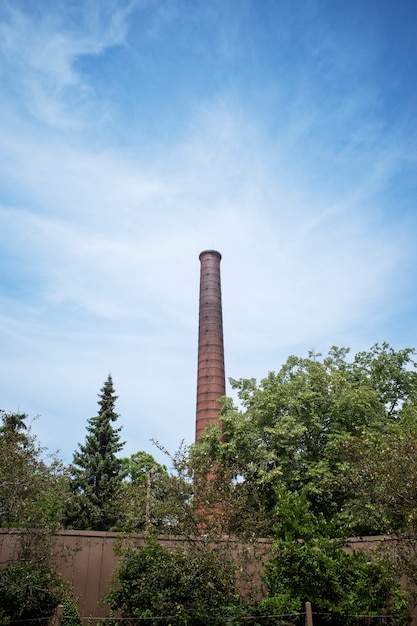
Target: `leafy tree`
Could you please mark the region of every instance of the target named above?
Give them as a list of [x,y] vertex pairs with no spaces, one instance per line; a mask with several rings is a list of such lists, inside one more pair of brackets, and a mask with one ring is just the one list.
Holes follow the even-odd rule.
[[[27,415],[1,412],[0,441],[0,511],[1,527],[11,529],[8,539],[15,555],[14,560],[2,565],[0,572],[0,625],[9,624],[11,620],[32,620],[38,624],[41,617],[49,619],[56,606],[67,592],[61,577],[57,574],[55,560],[59,555],[55,543],[54,534],[61,526],[67,492],[67,480],[62,464],[53,456],[47,456],[45,450],[40,447],[26,422]],[[18,527],[19,533],[13,532]]]
[[[39,548],[39,558],[48,557],[48,551],[45,552],[45,543],[46,539],[60,528],[64,512],[64,503],[68,492],[66,474],[61,462],[53,455],[47,455],[45,450],[38,444],[36,437],[32,435],[31,430],[26,424],[27,415],[21,414],[17,415],[1,412],[0,441],[0,519],[2,528],[16,528],[25,529],[26,535],[21,541],[21,552],[25,543],[25,550],[33,560],[36,556],[37,545]],[[41,541],[42,536],[45,540]]]
[[125,480],[133,484],[145,484],[149,473],[157,467],[159,471],[166,471],[166,466],[160,466],[152,455],[142,450],[140,450],[130,456],[122,458],[122,464]]
[[158,464],[152,455],[144,451],[140,451],[122,459],[122,464],[124,477],[123,486],[123,500],[124,506],[115,529],[127,532],[139,532],[152,528],[159,527],[159,532],[163,532],[165,526],[170,527],[174,516],[172,504],[167,488],[171,480],[169,476],[165,465]]
[[[394,616],[396,624],[409,624],[410,616],[405,592],[401,588],[394,564],[386,557],[364,551],[346,551],[346,538],[338,536],[335,526],[326,520],[322,514],[314,514],[304,494],[292,493],[281,487],[277,493],[277,498],[274,548],[270,560],[265,567],[265,576],[268,592],[268,599],[261,603],[266,613],[278,609],[287,613],[302,613],[305,601],[310,601],[316,614],[314,624],[354,625],[363,623],[363,616]],[[302,618],[293,618],[292,623],[304,624]]]
[[2,418],[2,426],[0,427],[0,431],[2,435],[11,437],[13,436],[16,440],[20,439],[21,443],[26,440],[24,432],[27,428],[25,421],[27,419],[27,415],[25,414],[7,413],[1,410]]
[[79,444],[79,449],[74,453],[73,462],[70,468],[73,497],[70,499],[67,512],[67,527],[91,530],[111,530],[120,518],[121,500],[121,490],[123,478],[122,460],[116,456],[125,444],[120,441],[120,429],[113,425],[119,417],[115,410],[115,402],[117,398],[114,391],[112,378],[110,374],[99,393],[99,414],[88,421],[86,441],[84,445]]
[[346,473],[338,479],[339,485],[345,492],[354,494],[346,503],[339,516],[345,527],[350,530],[350,534],[367,534],[368,529],[372,529],[374,534],[415,534],[417,527],[417,467],[416,463],[417,447],[417,430],[407,431],[402,420],[387,433],[365,433],[361,438],[350,438],[340,442],[334,447],[333,454],[343,457],[346,463]]
[[[384,531],[381,515],[355,518],[355,505],[360,487],[357,480],[345,480],[358,456],[378,438],[381,442],[415,414],[417,390],[417,376],[412,349],[395,351],[386,344],[376,345],[368,352],[361,352],[348,361],[349,350],[333,347],[326,356],[310,353],[307,358],[290,357],[277,373],[272,372],[258,384],[255,379],[232,380],[232,385],[237,391],[241,406],[236,407],[230,398],[224,400],[219,423],[207,429],[196,446],[195,454],[209,457],[213,463],[231,470],[232,478],[237,484],[257,486],[247,491],[248,495],[261,494],[267,510],[273,512],[276,485],[283,484],[291,491],[305,493],[315,512],[324,514],[327,520],[339,515],[341,524],[348,524],[351,532],[371,533]],[[248,497],[247,510],[257,511],[257,504]]]
[[144,530],[161,534],[183,534],[188,535],[198,533],[198,526],[194,513],[195,504],[194,499],[193,474],[188,449],[182,445],[174,455],[170,455],[162,446],[155,442],[159,449],[165,453],[171,465],[170,473],[166,465],[157,463],[153,456],[143,451],[139,451],[127,459],[122,459],[125,470],[125,479],[123,484],[125,508],[118,529],[128,532],[140,532]]
[[388,434],[380,433],[362,440],[345,442],[343,453],[349,460],[349,467],[345,479],[356,493],[356,498],[351,500],[342,515],[346,521],[347,528],[351,527],[350,521],[354,520],[356,529],[369,527],[370,520],[373,527],[390,536],[382,545],[383,549],[396,562],[398,574],[406,585],[411,606],[417,605],[417,548],[415,539],[417,531],[417,411],[410,400],[408,407],[404,407],[401,418]]

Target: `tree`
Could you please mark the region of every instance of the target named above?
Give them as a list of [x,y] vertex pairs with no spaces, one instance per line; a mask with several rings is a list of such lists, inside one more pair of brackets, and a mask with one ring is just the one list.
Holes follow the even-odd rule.
[[36,558],[37,544],[40,548],[39,558],[47,557],[44,542],[40,541],[41,536],[48,537],[58,530],[62,523],[65,502],[68,491],[67,477],[62,463],[53,455],[47,455],[45,449],[40,446],[26,423],[27,416],[23,414],[11,414],[0,411],[2,423],[0,427],[0,518],[2,528],[17,528],[26,530],[25,547],[32,560]]
[[385,551],[396,562],[398,575],[406,586],[410,603],[413,608],[417,605],[417,547],[416,543],[417,527],[417,413],[416,406],[417,398],[413,397],[403,409],[401,419],[395,424],[390,433],[379,433],[360,441],[353,440],[345,443],[342,453],[349,461],[349,467],[344,479],[356,493],[356,497],[350,501],[343,514],[346,520],[354,520],[357,528],[373,527],[390,536],[382,545]]
[[199,516],[196,510],[194,494],[194,466],[187,447],[182,444],[173,456],[155,441],[156,446],[167,456],[171,465],[170,472],[164,464],[157,463],[153,456],[143,451],[138,452],[123,460],[125,471],[125,479],[123,484],[125,509],[118,528],[126,532],[137,532],[146,531],[161,534],[192,535],[199,534]]
[[99,408],[98,415],[88,421],[86,441],[84,445],[79,444],[79,449],[74,453],[73,462],[70,468],[71,478],[71,487],[73,495],[69,502],[66,525],[70,528],[78,528],[90,530],[111,530],[120,517],[121,497],[121,490],[123,477],[122,462],[116,455],[122,448],[124,444],[120,440],[120,434],[121,428],[115,428],[113,424],[119,417],[115,410],[115,402],[117,398],[114,391],[112,378],[110,374],[100,391],[98,404]]
[[166,472],[166,466],[160,466],[152,455],[142,450],[140,450],[127,457],[122,458],[122,464],[124,472],[125,480],[132,484],[138,485],[146,483],[148,474],[155,468],[157,467],[159,471],[163,471]]
[[[140,472],[135,482],[125,481],[127,510],[120,540],[121,566],[114,581],[113,591],[107,600],[114,610],[121,611],[125,617],[146,617],[159,619],[170,614],[177,624],[237,624],[251,600],[259,595],[260,588],[259,579],[253,576],[255,558],[258,566],[265,552],[265,545],[257,543],[255,530],[259,527],[253,519],[249,522],[244,501],[230,484],[230,470],[219,468],[215,475],[209,474],[212,467],[205,458],[191,455],[188,447],[182,445],[173,456],[156,444],[169,458],[170,472],[164,466],[152,464],[147,454],[139,453],[133,456],[146,464],[147,472]],[[157,547],[157,538],[164,535],[178,536],[177,549]],[[145,531],[149,540],[143,548],[137,549],[137,532]],[[242,587],[238,593],[237,578]],[[131,541],[128,533],[135,533]]]
[[340,440],[334,447],[332,454],[345,459],[345,472],[343,476],[338,477],[339,489],[353,495],[347,499],[339,516],[345,527],[350,529],[350,534],[363,535],[371,528],[374,534],[415,534],[417,530],[417,455],[417,429],[409,430],[401,419],[389,432],[366,433],[361,437]]
[[[68,592],[56,569],[56,559],[60,557],[55,544],[54,534],[61,526],[64,510],[64,503],[68,494],[66,474],[62,465],[52,454],[48,456],[31,432],[30,426],[26,425],[27,416],[23,414],[6,413],[1,410],[0,443],[0,516],[2,528],[10,529],[9,539],[13,560],[1,566],[0,573],[0,624],[5,625],[12,620],[34,620],[34,625],[41,618],[49,619],[57,605]],[[19,529],[18,534],[12,529]]]
[[[231,399],[224,399],[219,423],[207,429],[196,446],[196,454],[208,456],[212,462],[232,469],[232,479],[238,483],[256,485],[257,492],[262,494],[266,509],[273,513],[276,485],[283,484],[291,491],[305,493],[315,513],[324,513],[327,520],[339,515],[340,523],[349,524],[351,532],[369,533],[385,531],[380,523],[373,524],[375,518],[355,519],[354,510],[359,487],[356,481],[347,481],[346,476],[352,468],[354,448],[362,450],[378,437],[386,437],[415,411],[415,399],[417,395],[417,376],[411,348],[395,351],[385,344],[372,346],[371,351],[358,353],[352,360],[348,360],[349,349],[333,347],[325,357],[311,353],[305,358],[291,356],[277,373],[271,372],[258,385],[255,379],[232,380],[232,385],[237,391],[241,407],[236,407]],[[248,499],[248,509],[256,509]]]
[[141,450],[128,457],[121,458],[124,478],[123,483],[123,500],[124,506],[115,529],[127,532],[140,532],[149,528],[158,526],[161,531],[169,515],[166,511],[165,501],[167,497],[165,486],[169,478],[166,466],[158,464],[153,455]]

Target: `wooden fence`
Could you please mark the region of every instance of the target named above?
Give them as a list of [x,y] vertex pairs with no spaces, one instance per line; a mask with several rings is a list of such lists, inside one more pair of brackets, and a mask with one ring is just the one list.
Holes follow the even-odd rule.
[[[102,601],[111,581],[111,575],[118,562],[118,558],[114,550],[115,542],[121,539],[120,533],[89,531],[62,531],[56,537],[56,551],[60,556],[57,566],[63,577],[71,586],[74,592],[74,597],[78,603],[80,614],[84,617],[108,617],[110,608]],[[246,578],[241,580],[241,585],[245,585],[249,579],[252,584],[251,594],[261,593],[261,581],[260,574],[263,562],[267,560],[272,544],[271,540],[260,539],[251,546],[252,553],[247,560]],[[16,559],[20,532],[16,530],[0,530],[0,564]],[[350,543],[351,549],[371,549],[375,547],[383,540],[390,540],[386,537],[368,537],[363,539],[351,539]],[[158,539],[164,544],[171,546],[180,545],[184,542],[181,537],[167,537],[163,536]],[[236,542],[228,541],[231,553],[238,554],[240,544]],[[136,545],[143,545],[144,535],[136,535],[133,539]],[[412,626],[417,626],[417,614],[413,618]],[[306,617],[308,610],[306,606]]]
[[[82,616],[104,617],[109,615],[109,607],[102,601],[111,581],[111,575],[119,560],[114,550],[115,542],[120,542],[121,534],[112,532],[86,531],[61,531],[56,537],[56,552],[59,556],[57,560],[56,566],[73,590]],[[248,587],[249,581],[251,589],[247,589],[248,593],[255,596],[261,594],[261,563],[267,559],[272,544],[270,540],[260,539],[250,547],[251,553],[246,555],[246,569],[242,574],[241,587]],[[18,530],[0,530],[0,564],[13,560],[17,557],[18,545],[20,533]],[[161,536],[158,540],[163,544],[173,547],[184,544],[184,540],[178,536]],[[227,540],[231,554],[237,558],[241,544],[231,540]],[[145,539],[144,535],[129,536],[129,541],[133,541],[138,546],[143,545]]]

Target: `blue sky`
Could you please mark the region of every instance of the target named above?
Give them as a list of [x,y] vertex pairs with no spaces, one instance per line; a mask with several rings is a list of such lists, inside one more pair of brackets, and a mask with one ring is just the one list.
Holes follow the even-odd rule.
[[348,346],[355,352],[387,340],[394,348],[417,347],[417,212],[417,4],[412,0],[220,0],[0,0],[0,408],[28,413],[41,442],[69,463],[78,443],[84,441],[87,420],[97,412],[97,394],[110,371],[114,378],[126,455],[141,449],[154,452],[151,437],[173,452],[183,438],[189,444],[194,438],[200,250],[211,248],[221,251],[226,373],[233,378],[260,377],[279,368],[288,355],[327,351],[333,345]]

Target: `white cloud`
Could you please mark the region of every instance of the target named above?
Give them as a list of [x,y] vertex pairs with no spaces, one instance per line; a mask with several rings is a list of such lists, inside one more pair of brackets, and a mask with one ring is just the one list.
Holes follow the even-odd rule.
[[57,11],[51,11],[47,6],[31,13],[23,5],[4,3],[0,25],[0,50],[5,61],[12,71],[4,72],[15,94],[20,97],[20,107],[25,106],[29,113],[43,123],[53,127],[69,128],[80,125],[82,121],[79,117],[83,112],[83,106],[91,91],[91,86],[75,64],[84,57],[101,55],[108,48],[124,45],[128,27],[128,17],[139,2],[93,2],[82,3],[81,9],[75,4],[62,3]]
[[[3,52],[18,72],[14,85],[24,85],[17,97],[9,87],[0,130],[0,165],[3,179],[0,224],[3,240],[0,262],[10,275],[1,297],[0,335],[5,349],[0,361],[5,374],[0,384],[5,409],[43,414],[36,427],[44,444],[72,451],[82,438],[86,420],[96,411],[96,394],[110,370],[113,374],[130,451],[147,446],[152,435],[171,448],[184,436],[191,441],[194,428],[197,334],[199,251],[212,247],[221,251],[227,374],[234,377],[266,375],[268,369],[276,369],[288,353],[307,347],[323,350],[339,340],[360,343],[375,320],[379,334],[406,287],[399,279],[413,248],[412,235],[399,221],[389,225],[380,220],[387,201],[383,188],[408,156],[398,137],[381,136],[378,121],[355,125],[356,133],[342,147],[328,138],[338,111],[329,120],[329,133],[324,138],[320,133],[327,121],[318,109],[308,112],[308,92],[290,115],[278,98],[276,118],[262,117],[227,87],[203,99],[190,95],[188,116],[163,143],[143,139],[141,120],[130,118],[123,132],[132,138],[115,143],[105,124],[90,127],[85,104],[100,117],[104,111],[94,97],[94,85],[75,62],[84,55],[97,55],[126,41],[128,4],[115,13],[92,2],[79,28],[63,26],[56,15],[40,20],[36,30],[28,15],[10,9],[9,22],[3,22]],[[339,117],[346,122],[363,109],[363,91],[356,107],[353,95]],[[37,111],[38,120],[29,115],[19,99],[24,92],[29,110]]]

